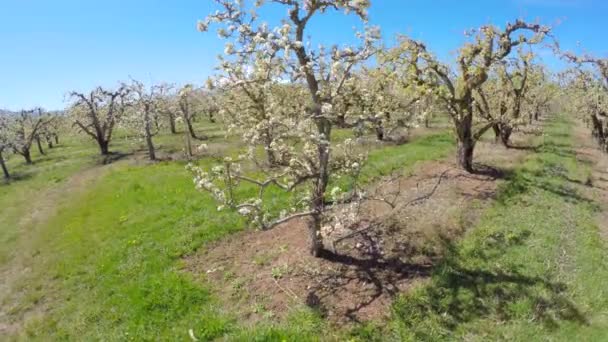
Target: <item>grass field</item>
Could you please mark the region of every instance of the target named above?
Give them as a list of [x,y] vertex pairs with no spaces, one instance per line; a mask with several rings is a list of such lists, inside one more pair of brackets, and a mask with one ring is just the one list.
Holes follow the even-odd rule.
[[[10,166],[21,179],[0,187],[0,258],[3,279],[0,323],[12,324],[10,339],[35,340],[187,340],[190,328],[200,341],[224,337],[230,340],[407,340],[541,340],[549,338],[556,340],[600,340],[608,338],[608,261],[594,221],[597,203],[581,194],[580,188],[588,174],[587,165],[576,162],[569,123],[561,117],[547,127],[547,135],[537,141],[542,144],[504,181],[497,199],[460,241],[449,244],[447,257],[435,269],[429,281],[395,300],[390,322],[375,322],[340,330],[330,328],[316,312],[308,309],[295,310],[285,322],[261,324],[254,328],[242,326],[230,311],[218,305],[215,294],[182,271],[182,258],[209,243],[244,228],[241,219],[230,212],[217,212],[216,205],[207,195],[196,192],[183,162],[135,163],[125,160],[99,167],[94,146],[71,139],[38,160],[32,168],[12,159]],[[363,175],[368,182],[395,171],[404,172],[420,162],[443,159],[454,153],[451,135],[439,132],[420,137],[405,145],[384,147],[373,150]],[[180,137],[162,136],[158,141],[170,152],[179,151]],[[119,138],[114,150],[126,151],[132,147]]]

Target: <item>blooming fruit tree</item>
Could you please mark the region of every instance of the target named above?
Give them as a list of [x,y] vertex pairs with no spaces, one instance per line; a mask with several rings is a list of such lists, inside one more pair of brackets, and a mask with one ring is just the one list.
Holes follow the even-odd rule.
[[32,164],[31,153],[31,148],[32,144],[37,137],[46,120],[46,115],[41,107],[30,110],[23,110],[12,119],[9,122],[10,128],[13,132],[12,137],[13,137],[11,145],[14,152],[24,157],[27,164]]
[[[579,56],[568,52],[563,54],[566,59],[576,64],[575,69],[571,70],[568,84],[573,93],[567,95],[571,100],[569,104],[574,113],[584,113],[584,119],[591,127],[592,133],[601,149],[608,152],[608,59],[602,59],[587,55]],[[591,66],[591,69],[584,66]]]
[[[250,147],[237,157],[225,157],[223,164],[206,171],[191,165],[197,187],[210,193],[224,206],[235,209],[257,227],[266,228],[300,217],[309,217],[310,253],[319,257],[324,249],[322,230],[323,225],[333,221],[328,215],[331,211],[329,198],[332,194],[337,196],[340,189],[328,191],[329,182],[337,178],[358,173],[365,156],[356,152],[353,140],[337,143],[332,140],[332,130],[336,117],[335,102],[345,90],[345,85],[354,69],[374,54],[379,33],[377,29],[367,28],[356,35],[361,41],[355,46],[311,47],[311,42],[305,41],[311,19],[335,11],[354,15],[366,23],[369,0],[281,0],[257,1],[250,9],[241,1],[216,0],[220,9],[199,23],[199,30],[205,31],[212,25],[218,25],[218,35],[227,40],[224,56],[220,60],[221,73],[215,83],[242,93],[247,104],[265,107],[253,109],[245,115],[251,119],[235,124]],[[299,194],[296,202],[275,217],[265,204],[266,192],[270,188]],[[279,165],[258,162],[257,146],[264,145],[264,128],[282,131],[268,146]],[[280,26],[272,28],[258,17],[259,9],[265,6],[279,6],[286,10]],[[244,183],[258,187],[257,195],[251,198],[238,199],[234,187]],[[264,92],[264,86],[296,94],[287,105],[274,95]],[[253,97],[245,93],[251,89],[257,92]],[[251,166],[255,166],[255,172],[245,172]]]
[[504,30],[490,24],[468,33],[472,39],[460,47],[454,68],[439,62],[437,58],[429,52],[423,43],[402,37],[400,44],[391,52],[394,58],[400,59],[407,67],[410,85],[423,94],[431,93],[436,96],[451,117],[458,143],[458,156],[457,161],[460,167],[469,172],[473,172],[473,154],[476,142],[487,131],[496,123],[482,120],[476,120],[475,109],[475,94],[489,78],[492,68],[511,56],[514,48],[525,45],[533,45],[541,43],[550,31],[549,27],[517,20],[513,23],[507,24]]
[[541,86],[538,73],[543,73],[533,62],[533,54],[520,52],[519,58],[502,61],[494,66],[488,80],[474,92],[474,107],[477,115],[493,125],[496,140],[501,142],[506,148],[510,147],[510,138],[515,128],[528,124],[534,110],[541,105],[535,102],[541,100],[541,96],[531,96],[538,93],[530,91]]
[[74,91],[70,93],[70,97],[73,101],[69,109],[69,113],[73,121],[73,125],[96,141],[99,147],[101,155],[109,155],[109,146],[112,136],[113,131],[119,119],[123,116],[128,105],[128,99],[129,89],[122,84],[117,90],[110,90],[98,87],[87,94]]
[[164,95],[167,93],[169,86],[165,84],[155,85],[148,87],[138,81],[134,80],[129,84],[123,86],[129,90],[129,101],[132,107],[127,111],[127,115],[121,120],[123,124],[137,132],[139,137],[145,140],[148,151],[149,160],[156,160],[156,155],[153,138],[158,132],[159,127],[157,123],[156,117],[165,105],[165,99]]
[[0,114],[0,166],[3,172],[4,178],[8,180],[10,178],[10,174],[7,167],[5,162],[4,155],[11,150],[14,139],[14,133],[11,129],[10,120],[9,116],[4,114]]
[[601,75],[592,70],[584,69],[580,65],[562,74],[562,91],[565,102],[565,106],[569,112],[573,113],[581,118],[591,128],[592,134],[599,146],[603,151],[608,152],[608,90]]

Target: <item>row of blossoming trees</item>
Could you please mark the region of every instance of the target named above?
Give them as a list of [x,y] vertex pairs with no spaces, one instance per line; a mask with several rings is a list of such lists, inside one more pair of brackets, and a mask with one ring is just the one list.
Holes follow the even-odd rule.
[[193,124],[197,113],[204,112],[209,115],[212,122],[215,111],[214,102],[206,98],[210,95],[200,89],[196,89],[190,84],[177,89],[172,85],[163,83],[155,85],[147,86],[135,79],[127,83],[122,83],[117,89],[107,89],[99,86],[88,93],[71,92],[69,97],[73,100],[68,111],[74,126],[96,142],[102,156],[110,154],[110,144],[116,127],[122,127],[135,133],[135,138],[145,142],[150,160],[157,160],[156,149],[153,139],[160,131],[163,126],[168,127],[171,133],[177,134],[176,123],[181,121],[184,126],[185,148],[186,154],[189,159],[192,155],[191,139],[203,140],[208,137],[196,134]]
[[[474,172],[473,156],[476,144],[486,132],[493,131],[497,142],[509,148],[512,133],[547,112],[558,90],[577,100],[570,102],[586,113],[596,127],[595,119],[605,115],[606,75],[606,62],[565,54],[576,65],[594,64],[600,72],[578,67],[558,81],[540,64],[535,53],[550,37],[550,27],[518,20],[501,28],[490,24],[465,33],[467,38],[452,64],[442,63],[423,42],[400,35],[392,47],[383,46],[379,28],[369,25],[367,11],[370,5],[368,0],[259,0],[252,4],[236,0],[216,0],[218,10],[198,23],[199,30],[206,31],[214,25],[220,38],[226,41],[224,52],[219,58],[218,74],[207,80],[206,89],[196,89],[190,85],[179,88],[164,84],[148,86],[136,81],[124,83],[115,89],[97,88],[88,93],[71,92],[69,112],[74,126],[96,142],[103,156],[111,152],[109,146],[116,126],[123,126],[136,133],[138,139],[145,141],[150,159],[157,159],[153,138],[163,126],[177,134],[176,122],[183,123],[185,151],[189,160],[192,156],[192,139],[206,139],[195,132],[192,122],[199,113],[214,114],[225,124],[227,133],[240,136],[246,147],[239,155],[228,155],[217,165],[208,170],[190,164],[197,188],[208,193],[219,203],[218,210],[231,209],[248,218],[251,225],[264,229],[298,218],[308,218],[311,254],[321,256],[324,246],[324,228],[355,226],[357,219],[357,205],[371,197],[356,186],[343,189],[337,186],[349,178],[354,185],[366,160],[366,153],[353,138],[341,141],[333,136],[336,128],[352,128],[358,136],[371,132],[379,141],[404,142],[408,130],[437,113],[447,113],[457,141],[457,164],[468,172]],[[310,27],[316,18],[336,12],[355,17],[362,22],[352,44],[313,45]],[[285,14],[276,27],[271,27],[259,14],[264,7],[282,10]],[[278,191],[292,193],[292,200],[279,212],[266,200]],[[605,144],[608,132],[603,120],[602,129],[594,128],[594,134]],[[258,189],[252,197],[238,190],[241,186]],[[0,135],[0,149],[9,140]]]
[[[219,210],[230,208],[247,217],[252,225],[266,229],[293,219],[307,217],[309,221],[310,251],[316,257],[324,250],[323,228],[355,223],[357,219],[354,203],[368,198],[364,192],[355,188],[343,189],[333,186],[345,178],[356,179],[367,157],[352,139],[338,141],[331,136],[336,127],[352,127],[360,131],[371,130],[379,140],[400,141],[399,132],[415,126],[433,112],[448,113],[458,142],[458,165],[469,172],[474,172],[473,156],[476,143],[491,128],[499,141],[509,147],[512,131],[538,117],[548,108],[554,86],[546,70],[537,63],[533,47],[542,44],[550,32],[550,27],[518,20],[503,28],[487,25],[467,33],[469,40],[459,49],[455,64],[444,64],[433,55],[424,43],[401,35],[392,48],[382,47],[379,28],[369,25],[367,13],[370,3],[366,0],[283,0],[257,1],[253,6],[241,1],[217,0],[218,10],[198,23],[199,30],[206,31],[213,26],[217,27],[217,34],[226,41],[224,54],[219,58],[219,74],[208,82],[208,88],[216,94],[220,112],[233,132],[239,132],[248,147],[240,156],[226,156],[222,163],[208,170],[190,164],[197,188],[209,193],[220,203]],[[338,11],[357,17],[362,23],[360,32],[355,33],[358,43],[350,45],[338,42],[329,46],[313,46],[310,27],[315,17]],[[267,192],[280,190],[294,193],[295,200],[278,214],[266,202]],[[285,14],[277,27],[270,27],[259,15],[262,7],[282,7]],[[259,188],[254,197],[240,196],[237,189],[241,185]]]
[[40,108],[12,113],[7,112],[0,115],[0,165],[7,180],[11,177],[4,157],[10,153],[23,156],[27,164],[32,164],[31,149],[35,142],[41,155],[45,154],[43,144],[51,148],[59,142],[59,134],[71,127],[94,140],[102,156],[110,155],[110,144],[117,126],[123,128],[136,139],[145,142],[150,160],[157,160],[156,151],[153,139],[160,131],[162,127],[167,127],[172,134],[179,134],[176,126],[179,122],[183,123],[185,151],[188,157],[192,156],[191,139],[203,140],[207,137],[196,133],[193,124],[199,113],[206,113],[213,122],[215,110],[213,101],[205,100],[209,94],[188,84],[178,89],[168,84],[162,84],[147,86],[135,79],[127,83],[122,83],[115,89],[98,87],[87,93],[75,92],[68,93],[71,103],[65,113],[49,113]]
[[565,104],[569,111],[577,115],[591,128],[592,134],[598,145],[604,152],[608,152],[608,58],[603,59],[587,55],[579,56],[568,52],[562,54],[565,59],[575,64],[574,67],[560,74],[561,87],[564,94]]
[[59,133],[61,128],[64,123],[64,119],[61,115],[54,113],[49,113],[40,108],[28,110],[22,110],[16,113],[9,113],[7,112],[0,114],[0,165],[5,179],[9,179],[11,176],[5,161],[5,156],[10,153],[22,156],[27,164],[33,164],[31,152],[32,147],[35,143],[40,155],[45,155],[44,145],[50,148],[59,143]]

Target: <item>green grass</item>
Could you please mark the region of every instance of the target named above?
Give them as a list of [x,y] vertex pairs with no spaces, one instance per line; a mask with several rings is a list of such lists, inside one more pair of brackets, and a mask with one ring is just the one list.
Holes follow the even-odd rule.
[[[196,192],[182,162],[168,162],[138,166],[119,164],[83,192],[65,198],[58,205],[58,211],[45,222],[38,222],[35,236],[18,230],[19,217],[29,210],[30,196],[62,182],[71,175],[96,164],[95,145],[65,144],[71,158],[62,159],[60,150],[51,152],[47,159],[28,169],[12,159],[12,168],[33,173],[8,186],[0,187],[0,250],[3,254],[2,264],[10,263],[14,246],[26,247],[28,271],[16,279],[4,305],[11,303],[9,315],[16,319],[27,313],[28,322],[20,338],[27,340],[188,340],[189,328],[201,341],[222,337],[236,341],[378,340],[458,340],[545,339],[570,340],[580,336],[584,340],[603,340],[608,330],[608,293],[605,284],[608,279],[608,263],[594,223],[596,204],[580,195],[574,182],[587,176],[586,166],[577,162],[570,148],[572,143],[566,122],[560,121],[550,127],[540,152],[531,155],[514,173],[501,189],[499,199],[486,213],[477,227],[472,227],[459,243],[447,244],[449,252],[428,283],[395,300],[391,320],[358,326],[350,331],[333,331],[316,312],[303,308],[295,309],[283,324],[261,324],[255,327],[243,327],[228,310],[219,306],[212,291],[181,270],[182,258],[208,243],[243,228],[242,220],[232,212],[217,212],[216,205],[207,195]],[[369,161],[363,172],[364,181],[371,182],[381,176],[410,170],[417,162],[444,158],[453,153],[453,142],[448,133],[441,133],[421,138],[402,146],[390,146],[371,151]],[[179,148],[180,141],[162,136],[164,145]],[[128,150],[128,146],[117,141],[116,150]],[[274,205],[280,205],[287,197],[276,196]],[[44,307],[44,314],[37,313],[35,307]]]
[[577,182],[583,182],[587,171],[585,165],[578,163],[571,149],[573,143],[569,133],[569,123],[560,121],[549,127],[549,133],[539,153],[531,155],[502,188],[497,203],[487,212],[479,226],[469,232],[462,241],[449,247],[449,252],[443,263],[437,268],[429,284],[401,297],[395,302],[390,330],[396,340],[559,340],[568,341],[575,340],[596,341],[608,339],[608,261],[594,221],[597,206],[577,190]]
[[[30,211],[28,201],[35,192],[41,192],[62,184],[69,176],[99,163],[95,145],[83,140],[66,142],[65,146],[49,151],[48,160],[26,167],[13,158],[11,166],[16,170],[28,170],[32,175],[2,188],[1,201],[13,203],[11,208],[2,207],[2,219],[7,211],[15,210],[11,223],[2,229],[2,247],[6,254],[2,264],[9,264],[14,256],[7,252],[17,246],[25,251],[24,263],[30,270],[12,281],[11,293],[6,294],[2,305],[11,309],[8,313],[15,320],[27,314],[27,323],[21,338],[29,340],[124,340],[162,340],[187,339],[188,330],[192,328],[197,337],[204,340],[230,333],[247,339],[249,331],[240,329],[231,313],[218,306],[209,290],[180,270],[182,257],[212,241],[244,228],[241,217],[228,211],[216,212],[217,205],[208,195],[199,193],[194,188],[189,174],[180,162],[134,165],[127,163],[116,164],[83,192],[66,196],[57,204],[58,210],[44,222],[34,222],[35,234],[18,230],[19,216]],[[412,167],[418,161],[442,158],[452,150],[453,143],[447,134],[442,133],[420,138],[407,145],[386,147],[370,153],[371,163],[365,173],[369,180],[402,168]],[[315,322],[313,326],[301,323],[301,327],[280,333],[273,326],[255,333],[265,336],[299,336],[318,333],[314,327],[321,323],[317,315],[306,310],[293,312],[293,322]],[[134,148],[131,142],[121,138],[118,134],[111,150],[124,152]],[[270,194],[275,197],[271,205],[279,206],[289,197]],[[180,145],[180,136],[170,136],[167,144]],[[210,165],[211,159],[202,159],[201,165]],[[251,188],[244,188],[240,194],[247,195]],[[50,177],[58,177],[56,184],[49,182]],[[20,202],[13,202],[15,196],[22,196]],[[37,313],[36,308],[43,308],[44,315]],[[26,194],[18,195],[24,189],[31,189]]]

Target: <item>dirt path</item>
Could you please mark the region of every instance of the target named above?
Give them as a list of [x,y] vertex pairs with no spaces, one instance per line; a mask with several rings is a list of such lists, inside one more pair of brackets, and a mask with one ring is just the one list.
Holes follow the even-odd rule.
[[[31,266],[37,250],[37,236],[44,227],[44,223],[54,216],[61,207],[69,200],[85,192],[89,187],[115,167],[116,163],[111,165],[97,166],[86,169],[71,176],[66,181],[48,188],[41,193],[36,194],[29,205],[33,209],[20,219],[16,228],[18,232],[18,237],[13,247],[13,251],[8,262],[0,267],[0,335],[10,335],[18,331],[22,325],[19,321],[15,321],[15,317],[10,317],[20,304],[21,299],[28,294],[19,289],[19,282],[31,272]],[[27,310],[23,315],[35,315],[45,310],[41,305],[37,305]],[[20,317],[22,322],[24,317]]]
[[[234,235],[186,259],[186,270],[212,286],[221,297],[224,306],[239,314],[242,320],[252,323],[271,317],[283,318],[294,307],[305,305],[319,309],[330,321],[339,324],[346,324],[385,317],[396,294],[407,290],[426,279],[434,265],[443,256],[445,243],[455,239],[475,224],[485,208],[491,204],[501,179],[531,151],[516,148],[493,153],[500,146],[485,142],[479,144],[476,153],[476,161],[481,164],[498,166],[502,172],[486,166],[483,174],[472,175],[457,169],[451,159],[418,164],[410,176],[395,178],[377,187],[379,197],[397,196],[393,201],[398,204],[394,209],[384,203],[370,202],[364,206],[364,221],[372,222],[370,228],[352,236],[347,235],[367,227],[362,226],[328,232],[324,235],[332,250],[326,258],[313,258],[308,253],[305,221],[294,221],[266,232],[249,231]],[[533,137],[520,134],[515,139],[516,145],[523,146],[533,141]],[[424,200],[415,200],[427,194],[432,194]]]
[[588,128],[584,127],[583,123],[579,123],[574,130],[574,138],[576,142],[576,155],[579,162],[589,164],[590,172],[585,183],[586,192],[600,205],[601,209],[598,214],[597,219],[597,223],[602,237],[608,244],[608,154],[602,153],[593,139]]

